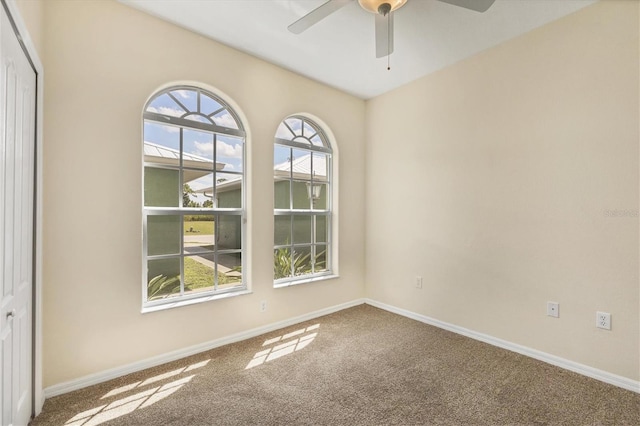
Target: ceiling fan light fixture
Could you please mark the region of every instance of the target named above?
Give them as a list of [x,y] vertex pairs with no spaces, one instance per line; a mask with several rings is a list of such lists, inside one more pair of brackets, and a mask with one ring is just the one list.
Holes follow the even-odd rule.
[[382,5],[386,3],[390,6],[389,12],[393,12],[403,6],[408,0],[358,0],[361,7],[366,10],[373,13],[378,14]]

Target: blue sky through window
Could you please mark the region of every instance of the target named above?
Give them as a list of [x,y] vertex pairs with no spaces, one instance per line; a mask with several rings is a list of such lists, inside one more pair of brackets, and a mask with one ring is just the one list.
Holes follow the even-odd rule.
[[[213,172],[214,163],[221,163],[225,165],[218,172],[225,179],[240,177],[244,167],[244,138],[221,134],[214,135],[213,132],[183,127],[182,132],[182,151],[185,163],[189,160],[198,160],[189,167],[207,168]],[[158,96],[151,101],[147,107],[146,111],[174,117],[178,117],[234,129],[239,129],[238,124],[226,107],[211,97],[196,90],[185,88],[168,91]],[[176,152],[176,157],[180,150],[180,141],[181,127],[166,125],[152,121],[144,121],[144,142],[165,147]],[[185,173],[183,180],[195,191],[213,187],[213,173],[193,179],[194,174]],[[202,195],[192,195],[193,200],[201,203],[207,199]],[[200,159],[207,159],[209,164],[203,162],[199,164]],[[187,176],[191,176],[191,180],[187,181]]]

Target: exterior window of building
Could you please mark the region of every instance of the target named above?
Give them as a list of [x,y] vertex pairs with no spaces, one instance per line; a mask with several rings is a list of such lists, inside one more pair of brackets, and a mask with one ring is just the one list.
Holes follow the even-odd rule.
[[331,230],[332,220],[332,150],[326,135],[318,125],[308,118],[301,116],[291,116],[283,121],[278,127],[275,138],[274,155],[274,280],[275,286],[289,285],[332,274]]
[[245,205],[244,198],[245,133],[238,115],[219,97],[199,87],[180,86],[169,88],[156,93],[145,106],[143,117],[144,174],[143,179],[143,308],[150,308],[164,304],[204,298],[247,289],[243,277]]

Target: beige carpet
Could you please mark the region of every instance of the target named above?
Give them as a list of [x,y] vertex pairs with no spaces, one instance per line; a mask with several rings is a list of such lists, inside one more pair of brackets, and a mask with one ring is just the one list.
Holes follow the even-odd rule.
[[32,422],[32,426],[51,425],[325,425],[537,425],[551,424],[574,425],[640,425],[640,395],[581,376],[508,351],[497,348],[366,305],[362,305],[268,334],[47,400],[42,413]]

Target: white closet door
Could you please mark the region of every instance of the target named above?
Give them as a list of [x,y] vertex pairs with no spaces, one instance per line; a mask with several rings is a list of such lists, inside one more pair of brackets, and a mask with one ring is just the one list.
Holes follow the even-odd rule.
[[22,49],[4,8],[0,7],[1,18],[0,23],[1,42],[0,47],[1,66],[0,73],[0,251],[2,260],[0,266],[0,363],[1,375],[0,400],[2,407],[2,425],[27,425],[32,412],[32,347],[33,325],[32,321],[33,261],[34,157],[36,75]]

